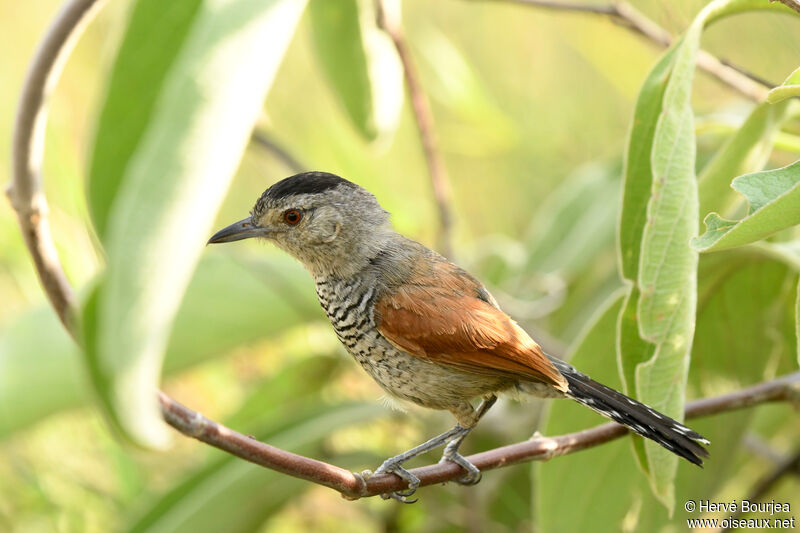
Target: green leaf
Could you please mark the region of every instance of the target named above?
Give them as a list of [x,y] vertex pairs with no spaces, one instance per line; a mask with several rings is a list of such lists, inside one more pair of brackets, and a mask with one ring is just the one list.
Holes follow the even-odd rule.
[[[222,355],[241,344],[277,336],[296,326],[318,318],[324,318],[314,296],[307,273],[292,260],[281,253],[249,261],[222,253],[209,253],[201,260],[179,310],[171,333],[164,364],[165,373],[175,373],[204,360]],[[51,414],[87,403],[92,397],[82,366],[80,350],[66,333],[49,306],[43,306],[23,314],[0,332],[0,439]]]
[[249,139],[251,129],[306,3],[287,0],[221,0],[202,4],[182,49],[166,76],[154,114],[127,167],[108,220],[105,242],[108,261],[106,276],[91,299],[96,308],[87,307],[85,341],[93,382],[114,426],[131,441],[146,447],[161,447],[167,443],[167,429],[160,417],[155,392],[159,382],[162,360],[173,319],[201,253],[217,211]]
[[393,134],[399,124],[403,101],[403,70],[397,53],[389,37],[377,28],[375,23],[376,17],[371,3],[355,0],[311,0],[309,9],[316,52],[323,70],[352,122],[363,136],[371,140],[379,136]]
[[651,157],[653,142],[657,121],[662,108],[664,93],[669,80],[676,54],[676,48],[672,47],[664,54],[648,75],[640,89],[636,104],[626,152],[625,160],[622,204],[619,226],[619,259],[622,278],[632,281],[637,281],[641,249],[641,240],[647,216],[647,203],[651,193],[652,180]]
[[[765,103],[756,106],[746,121],[738,130],[722,147],[698,177],[698,188],[700,203],[700,213],[708,213],[712,211],[725,214],[733,207],[738,199],[729,185],[735,176],[762,170],[768,159],[773,145],[788,135],[779,130],[789,108],[789,102],[783,102],[776,105]],[[800,68],[785,81],[785,86],[800,81]]]
[[89,169],[87,188],[88,202],[96,230],[101,237],[105,234],[108,214],[128,163],[149,122],[164,79],[180,50],[202,0],[171,3],[166,6],[156,0],[138,0],[132,11],[125,36],[121,44],[109,78],[106,97],[99,115]]
[[767,102],[774,104],[783,101],[792,97],[800,97],[800,68],[798,68],[786,79],[782,85],[774,88],[767,93]]
[[[699,16],[676,47],[674,66],[664,94],[661,113],[657,122],[652,151],[652,191],[647,204],[647,218],[642,236],[640,262],[637,284],[641,291],[637,308],[637,317],[640,337],[656,345],[652,358],[636,366],[636,398],[675,419],[682,420],[686,372],[694,326],[697,254],[689,246],[687,241],[697,233],[697,188],[694,174],[695,146],[693,119],[690,98],[695,61],[703,19]],[[654,443],[645,440],[645,449],[652,488],[657,497],[672,511],[677,457]]]
[[793,97],[800,97],[800,85],[794,84],[796,85],[785,85],[773,88],[767,93],[767,102],[774,104]]
[[697,384],[697,394],[703,396],[719,394],[721,386],[726,390],[746,387],[778,375],[791,371],[793,326],[790,321],[781,320],[785,316],[790,316],[794,302],[793,288],[796,275],[787,264],[748,250],[702,256],[699,269],[700,283],[698,294],[697,329],[693,348],[692,381]]
[[[793,325],[780,326],[777,317],[786,314],[793,304],[786,295],[787,281],[794,282],[794,276],[784,264],[749,253],[734,255],[713,254],[700,259],[700,287],[697,310],[697,329],[689,385],[695,397],[723,394],[757,383],[768,376],[791,371],[789,353],[793,347],[785,340]],[[653,497],[644,479],[638,475],[622,439],[537,465],[536,514],[541,531],[569,532],[596,529],[615,531],[658,531],[685,518],[693,518],[678,505],[675,517],[668,517],[664,506]],[[754,419],[754,410],[745,410],[691,421],[689,425],[711,440],[711,456],[702,470],[682,461],[675,482],[675,493],[678,501],[706,499],[714,501],[733,475],[741,470],[743,460],[750,461],[750,454],[740,443]],[[571,363],[594,379],[613,387],[617,387],[617,378],[605,354],[614,346],[610,335],[615,313],[624,318],[629,310],[618,296],[597,317],[588,333],[582,336],[570,358]],[[600,417],[574,403],[555,400],[552,404],[545,428],[546,436],[580,430],[602,421]]]
[[44,305],[18,317],[5,326],[0,336],[0,440],[8,436],[18,429],[42,418],[61,408],[74,406],[88,399],[88,392],[79,349],[58,320],[49,305]]
[[[694,172],[696,148],[691,99],[692,83],[702,30],[706,24],[731,14],[751,9],[768,8],[764,3],[751,0],[714,0],[701,11],[684,34],[662,58],[649,75],[637,103],[627,157],[620,234],[620,260],[623,277],[634,283],[640,292],[635,315],[630,310],[621,317],[620,334],[633,335],[632,320],[638,324],[638,338],[656,346],[650,359],[641,363],[642,353],[626,353],[626,347],[636,346],[636,339],[622,339],[618,342],[623,378],[634,366],[636,398],[679,421],[683,413],[686,378],[693,335],[697,278],[697,253],[688,243],[697,234],[698,210],[697,186]],[[644,441],[647,467],[653,492],[671,512],[674,504],[674,482],[678,458],[653,442]],[[658,118],[650,142],[650,128],[656,114]]]
[[88,202],[95,228],[102,239],[105,235],[110,210],[126,169],[156,109],[156,103],[164,82],[188,34],[202,1],[192,0],[165,3],[159,0],[138,0],[133,7],[126,31],[110,74],[106,97],[103,103],[98,120],[90,163],[87,187]]
[[692,244],[696,250],[706,252],[717,251],[753,243],[769,236],[778,231],[800,223],[800,160],[786,167],[741,176],[733,180],[732,187],[745,196],[750,205],[749,214],[739,221],[725,220],[716,213],[710,213],[704,221],[707,231],[702,235],[692,240]]
[[706,166],[698,177],[699,213],[714,211],[725,213],[734,205],[737,199],[730,187],[730,183],[735,177],[743,174],[762,170],[770,155],[775,137],[779,131],[788,105],[772,105],[764,103],[756,106],[747,119],[733,136],[728,139]]

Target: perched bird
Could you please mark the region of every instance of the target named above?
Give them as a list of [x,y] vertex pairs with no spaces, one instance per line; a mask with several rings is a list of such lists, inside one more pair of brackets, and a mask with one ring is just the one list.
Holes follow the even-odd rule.
[[[388,214],[369,191],[338,176],[322,172],[306,172],[283,179],[266,190],[257,201],[250,216],[215,233],[208,243],[221,243],[256,237],[267,239],[300,260],[315,279],[317,296],[342,344],[389,395],[429,408],[451,411],[457,422],[454,428],[409,451],[386,460],[375,473],[393,472],[408,482],[408,490],[387,495],[406,502],[419,485],[419,479],[401,466],[406,460],[445,444],[442,460],[455,462],[467,472],[458,482],[469,485],[480,480],[480,471],[457,452],[460,444],[501,392],[518,392],[546,398],[570,398],[700,466],[707,455],[705,437],[661,413],[589,378],[562,360],[547,355],[518,324],[505,314],[485,287],[470,274],[428,248],[393,231]],[[483,398],[477,409],[471,402]]]

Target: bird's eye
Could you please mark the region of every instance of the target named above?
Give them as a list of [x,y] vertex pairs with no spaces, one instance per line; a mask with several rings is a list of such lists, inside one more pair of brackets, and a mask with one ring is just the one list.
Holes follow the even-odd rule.
[[284,212],[283,217],[285,222],[290,225],[294,225],[298,224],[301,220],[303,215],[299,210],[295,209],[291,209]]

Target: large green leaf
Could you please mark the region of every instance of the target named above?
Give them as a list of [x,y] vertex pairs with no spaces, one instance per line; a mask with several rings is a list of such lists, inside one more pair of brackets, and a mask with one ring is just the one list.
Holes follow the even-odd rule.
[[720,386],[746,387],[769,378],[773,375],[792,371],[794,333],[791,321],[782,319],[792,315],[793,295],[788,288],[793,286],[796,275],[787,264],[749,252],[732,252],[703,256],[700,265],[700,288],[698,293],[697,332],[693,348],[692,377],[703,396],[717,394]]
[[705,252],[717,251],[744,245],[763,239],[781,230],[800,223],[800,160],[784,168],[754,173],[739,177],[733,180],[732,187],[746,197],[750,205],[749,214],[741,220],[737,221],[724,219],[716,213],[710,213],[704,220],[707,232],[693,240],[692,244],[697,250]]
[[105,237],[109,213],[127,167],[156,109],[156,103],[164,82],[188,34],[202,0],[192,0],[165,3],[159,0],[138,0],[133,7],[125,34],[110,75],[107,92],[98,121],[90,164],[87,188],[88,202],[95,228],[101,238]]
[[279,0],[216,0],[203,3],[182,48],[165,78],[152,118],[129,163],[110,212],[105,237],[108,265],[105,277],[86,304],[84,340],[92,379],[113,425],[132,441],[147,448],[166,445],[167,429],[160,418],[155,392],[159,381],[162,360],[174,316],[211,230],[211,225],[250,136],[251,129],[305,5],[303,1]]
[[376,27],[376,17],[371,3],[357,0],[312,0],[309,5],[315,48],[322,67],[350,119],[364,138],[373,139],[382,134],[392,134],[398,126],[403,102],[403,72],[401,63],[390,38]]
[[[634,314],[627,305],[625,315],[620,318],[620,334],[634,335],[638,328],[638,337],[654,346],[651,359],[641,362],[643,343],[633,338],[618,340],[619,358],[623,377],[629,377],[634,366],[635,388],[626,382],[626,387],[635,391],[638,399],[679,420],[683,413],[685,387],[694,328],[697,276],[697,253],[688,242],[697,234],[698,210],[697,186],[694,172],[696,147],[691,102],[691,90],[700,38],[705,25],[724,16],[752,9],[769,9],[768,4],[751,0],[714,0],[701,11],[684,34],[651,71],[639,96],[628,149],[619,242],[622,276],[636,286],[640,293]],[[674,485],[677,457],[654,443],[645,440],[647,466],[653,491],[671,511],[674,500]],[[650,133],[654,116],[658,117],[651,137]]]
[[[247,260],[220,253],[210,253],[200,262],[176,317],[167,348],[164,368],[167,373],[177,372],[204,360],[224,354],[240,344],[280,335],[288,329],[323,316],[318,306],[306,272],[282,253],[255,260]],[[91,399],[92,395],[83,370],[80,351],[49,308],[41,307],[24,314],[5,328],[0,335],[0,439],[53,413],[82,405]]]
[[[694,129],[690,98],[694,67],[703,18],[699,17],[677,46],[674,65],[663,99],[663,105],[654,136],[652,154],[652,192],[647,205],[647,219],[642,236],[638,285],[641,292],[636,311],[640,337],[656,345],[652,358],[636,367],[636,396],[645,403],[666,414],[681,419],[683,410],[685,379],[694,327],[697,255],[689,245],[689,239],[697,234],[697,191],[694,173],[695,149]],[[673,500],[673,484],[678,458],[654,443],[644,442],[653,490],[671,510]]]
[[[700,262],[700,287],[697,311],[697,328],[693,350],[693,369],[688,382],[695,396],[711,396],[733,391],[756,383],[776,373],[781,374],[792,370],[791,324],[781,325],[780,316],[789,312],[793,303],[785,288],[795,278],[785,264],[750,253],[726,256],[719,254],[704,256]],[[537,465],[536,515],[541,531],[657,531],[691,516],[679,506],[671,519],[661,503],[651,495],[646,482],[637,474],[635,464],[623,439]],[[681,461],[675,483],[677,501],[707,499],[714,501],[732,475],[739,471],[743,462],[751,459],[740,443],[755,414],[751,409],[691,421],[689,425],[711,440],[710,457],[702,469]],[[615,315],[626,316],[625,302],[617,296],[599,313],[588,332],[581,338],[572,352],[571,363],[598,381],[616,388],[618,380],[607,354],[614,344],[612,330]],[[584,429],[602,421],[600,417],[573,402],[553,401],[544,434],[553,435]]]
[[641,249],[641,240],[647,216],[647,204],[651,193],[652,181],[651,157],[657,120],[661,112],[664,94],[674,61],[676,48],[670,48],[661,58],[648,75],[639,91],[635,107],[625,158],[624,176],[618,242],[621,277],[635,283],[638,277]]
[[727,212],[737,199],[730,187],[730,183],[735,177],[743,174],[762,170],[768,159],[771,152],[775,136],[778,132],[788,106],[788,102],[776,105],[765,103],[756,106],[746,120],[733,136],[729,138],[705,167],[698,177],[699,214],[715,211],[723,213]]

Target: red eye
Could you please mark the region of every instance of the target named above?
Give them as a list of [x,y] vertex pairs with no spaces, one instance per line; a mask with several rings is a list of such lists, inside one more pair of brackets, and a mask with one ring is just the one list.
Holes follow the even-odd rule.
[[295,209],[292,209],[285,212],[283,216],[285,222],[290,225],[294,225],[298,224],[301,220],[303,215],[300,211]]

